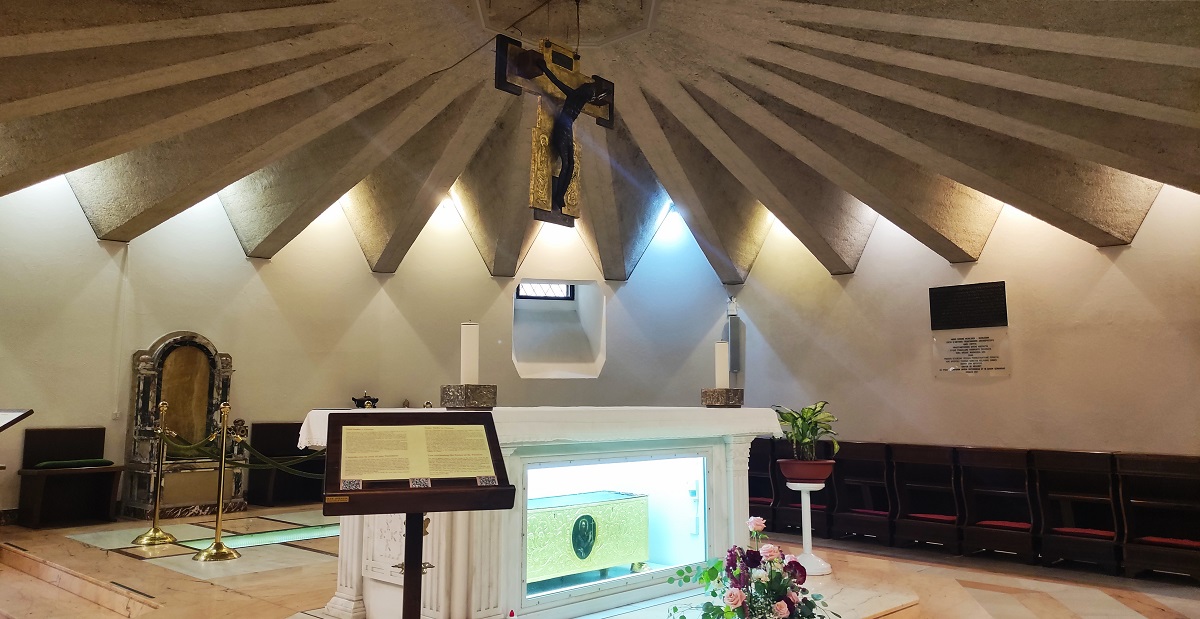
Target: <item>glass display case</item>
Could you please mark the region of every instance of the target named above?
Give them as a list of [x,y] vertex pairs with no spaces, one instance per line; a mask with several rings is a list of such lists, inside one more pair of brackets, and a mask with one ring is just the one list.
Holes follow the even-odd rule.
[[649,457],[643,459],[585,463],[557,462],[530,467],[527,472],[527,498],[525,580],[527,597],[531,598],[603,581],[628,578],[636,574],[674,569],[706,560],[706,461],[702,456],[686,457]]

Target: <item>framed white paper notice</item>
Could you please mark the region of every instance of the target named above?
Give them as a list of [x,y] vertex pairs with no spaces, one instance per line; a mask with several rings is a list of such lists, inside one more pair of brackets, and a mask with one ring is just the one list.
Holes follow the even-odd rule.
[[1011,376],[1011,362],[1007,327],[990,327],[984,328],[941,330],[933,332],[933,367],[935,376]]

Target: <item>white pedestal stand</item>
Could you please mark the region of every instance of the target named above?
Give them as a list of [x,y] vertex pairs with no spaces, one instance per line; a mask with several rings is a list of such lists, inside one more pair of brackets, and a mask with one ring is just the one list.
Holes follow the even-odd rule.
[[796,558],[805,568],[808,575],[817,576],[830,574],[832,570],[830,565],[825,561],[812,553],[811,505],[810,492],[822,490],[824,483],[800,483],[788,482],[787,487],[792,490],[800,492],[802,497],[803,553]]

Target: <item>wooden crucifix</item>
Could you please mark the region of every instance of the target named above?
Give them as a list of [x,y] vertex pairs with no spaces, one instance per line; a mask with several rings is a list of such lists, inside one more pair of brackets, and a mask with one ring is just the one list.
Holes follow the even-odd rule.
[[503,35],[496,35],[495,88],[520,96],[527,88],[539,96],[538,119],[534,129],[531,159],[530,204],[536,219],[570,227],[579,215],[579,168],[580,148],[573,135],[573,124],[580,114],[592,115],[600,126],[612,129],[614,120],[614,83],[596,75],[587,78],[578,71],[580,57],[577,52],[547,39],[542,40],[540,49],[523,49],[519,41]]

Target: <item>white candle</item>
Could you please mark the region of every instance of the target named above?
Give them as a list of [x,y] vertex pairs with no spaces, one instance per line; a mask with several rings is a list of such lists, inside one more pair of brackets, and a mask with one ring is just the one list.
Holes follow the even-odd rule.
[[730,371],[729,345],[728,341],[717,341],[715,348],[715,386],[719,389],[728,389],[730,385],[729,377]]
[[460,339],[460,384],[479,384],[479,323],[467,322],[461,324]]

